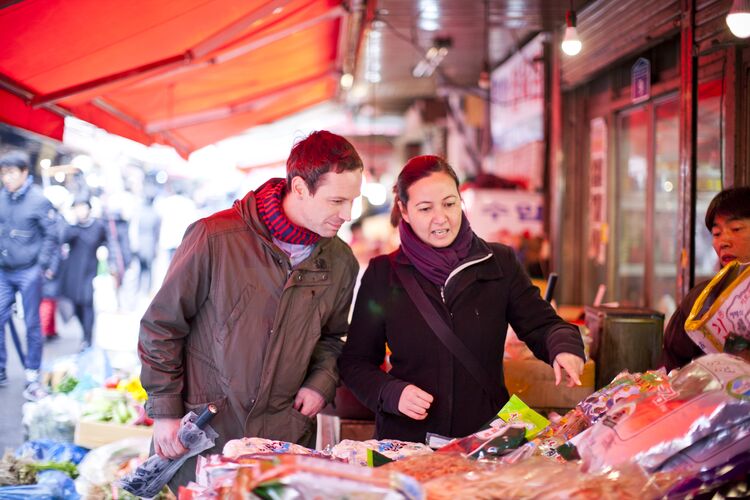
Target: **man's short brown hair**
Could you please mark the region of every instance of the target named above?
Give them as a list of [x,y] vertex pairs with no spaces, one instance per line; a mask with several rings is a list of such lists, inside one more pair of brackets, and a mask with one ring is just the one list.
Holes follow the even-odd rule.
[[325,174],[332,171],[336,173],[363,169],[363,163],[359,155],[351,143],[343,137],[324,130],[313,132],[304,139],[295,144],[287,160],[287,182],[290,186],[293,178],[297,175],[304,180],[311,194],[315,194],[320,178]]

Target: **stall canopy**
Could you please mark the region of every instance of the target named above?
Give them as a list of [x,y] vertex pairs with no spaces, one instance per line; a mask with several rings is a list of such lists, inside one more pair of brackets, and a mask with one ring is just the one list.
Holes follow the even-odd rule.
[[339,69],[339,41],[346,13],[339,0],[129,0],[125,1],[91,0],[0,0],[0,117],[0,121],[60,139],[65,115],[72,115],[117,134],[148,145],[157,142],[173,146],[183,155],[259,124],[265,123],[334,97],[337,88]]

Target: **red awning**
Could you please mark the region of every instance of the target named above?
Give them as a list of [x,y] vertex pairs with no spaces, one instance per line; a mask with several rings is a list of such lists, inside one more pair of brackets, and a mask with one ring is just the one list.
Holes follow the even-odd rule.
[[62,114],[69,113],[114,133],[147,144],[157,142],[172,145],[183,155],[204,146],[334,97],[337,88],[339,35],[344,11],[340,0],[134,0],[111,2],[96,0],[23,0],[0,10],[0,90],[0,120],[60,139],[62,132]]

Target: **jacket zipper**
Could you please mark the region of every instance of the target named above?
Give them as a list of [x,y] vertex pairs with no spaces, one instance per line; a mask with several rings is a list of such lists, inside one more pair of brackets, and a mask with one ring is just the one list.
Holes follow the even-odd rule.
[[446,303],[445,298],[444,292],[450,279],[466,268],[484,261],[492,257],[493,253],[490,253],[485,256],[472,261],[467,262],[459,266],[452,271],[447,278],[444,285],[440,287],[440,292],[442,300],[444,304]]

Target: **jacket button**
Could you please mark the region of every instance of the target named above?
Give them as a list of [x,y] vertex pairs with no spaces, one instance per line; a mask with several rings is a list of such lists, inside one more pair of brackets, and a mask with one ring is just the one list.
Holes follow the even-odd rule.
[[297,281],[302,281],[303,279],[303,278],[302,274],[298,274],[297,277]]
[[321,278],[323,279],[321,280],[325,280],[327,279],[327,275],[325,274],[323,274]]
[[274,331],[275,330],[271,329],[269,331],[269,335],[273,335]]

